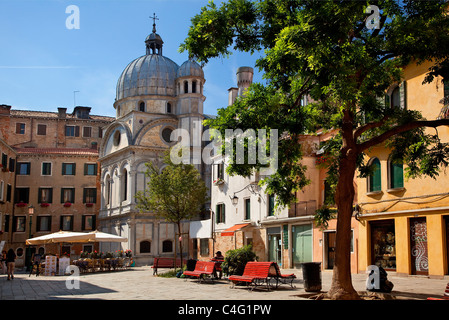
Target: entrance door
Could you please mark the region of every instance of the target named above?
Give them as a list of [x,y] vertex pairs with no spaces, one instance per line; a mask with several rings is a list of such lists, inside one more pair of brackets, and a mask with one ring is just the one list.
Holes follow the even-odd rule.
[[445,222],[446,232],[446,242],[447,260],[447,267],[446,274],[449,274],[449,216],[445,216],[444,218]]
[[427,238],[427,231],[426,218],[414,218],[410,220],[410,226],[411,248],[411,252],[412,274],[423,275],[428,275],[428,261]]
[[325,238],[327,261],[326,268],[329,269],[333,269],[335,260],[335,251],[336,235],[336,231],[331,231],[333,232],[325,232]]
[[269,261],[274,262],[275,262],[279,265],[281,265],[281,235],[279,234],[271,234],[268,236],[269,252]]
[[292,226],[292,246],[293,264],[297,265],[304,262],[312,262],[312,225],[300,225]]

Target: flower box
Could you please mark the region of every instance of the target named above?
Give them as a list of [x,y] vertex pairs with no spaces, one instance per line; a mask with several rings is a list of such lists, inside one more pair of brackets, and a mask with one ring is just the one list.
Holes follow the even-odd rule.
[[86,205],[85,203],[86,207],[92,207],[93,205],[93,203],[86,203]]
[[224,180],[219,178],[219,179],[214,180],[213,183],[215,185],[220,185],[224,183]]
[[73,203],[67,202],[65,204],[64,202],[64,207],[70,207],[72,204]]
[[18,203],[15,205],[18,207],[25,207],[29,204],[22,202]]
[[40,206],[43,207],[47,207],[51,205],[48,203],[41,203]]

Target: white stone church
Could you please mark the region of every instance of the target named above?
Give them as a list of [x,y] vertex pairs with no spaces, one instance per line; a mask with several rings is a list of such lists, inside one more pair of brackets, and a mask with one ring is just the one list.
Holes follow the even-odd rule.
[[[116,120],[104,129],[104,137],[100,147],[101,185],[102,202],[99,217],[99,230],[127,237],[129,242],[118,244],[102,244],[102,251],[122,250],[131,249],[137,265],[152,264],[154,257],[165,256],[173,256],[175,250],[179,253],[178,243],[174,225],[155,218],[153,213],[146,212],[142,213],[136,208],[135,194],[146,187],[147,182],[145,162],[153,161],[163,168],[162,155],[175,143],[170,141],[170,133],[177,128],[187,129],[191,137],[201,139],[204,101],[203,89],[205,80],[202,68],[194,61],[186,61],[180,66],[170,59],[162,55],[163,42],[153,23],[153,31],[145,40],[146,54],[134,60],[128,64],[118,79],[114,107],[116,111]],[[196,165],[209,188],[211,183],[210,168],[203,164]],[[188,244],[188,235],[183,240],[183,252],[187,252]],[[189,233],[189,223],[185,222],[183,232]],[[192,145],[201,145],[201,140],[192,141]]]

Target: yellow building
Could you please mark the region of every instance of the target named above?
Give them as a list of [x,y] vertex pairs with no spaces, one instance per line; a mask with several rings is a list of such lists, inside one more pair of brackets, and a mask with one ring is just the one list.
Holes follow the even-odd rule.
[[[358,178],[357,182],[359,231],[358,270],[363,273],[369,265],[377,264],[400,275],[422,274],[432,277],[441,277],[448,274],[449,226],[449,172],[443,168],[436,179],[429,177],[410,179],[405,178],[404,171],[407,164],[397,165],[389,161],[390,150],[380,145],[368,151],[366,160],[376,168],[368,178]],[[447,84],[445,89],[440,77],[430,84],[422,84],[430,63],[419,65],[409,65],[404,71],[404,81],[393,87],[387,92],[391,104],[406,108],[420,111],[426,120],[434,120],[447,114],[444,109],[448,99],[443,98],[449,94]],[[437,132],[442,142],[449,142],[449,127],[439,127]],[[428,129],[434,135],[435,129]]]

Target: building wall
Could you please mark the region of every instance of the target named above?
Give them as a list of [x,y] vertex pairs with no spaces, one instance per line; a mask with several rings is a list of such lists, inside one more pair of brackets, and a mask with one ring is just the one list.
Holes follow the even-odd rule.
[[[446,228],[446,219],[449,215],[449,194],[447,190],[448,176],[446,170],[442,169],[436,178],[426,177],[404,179],[404,187],[392,189],[389,183],[390,174],[388,162],[390,153],[388,149],[382,146],[377,146],[367,153],[366,161],[375,157],[379,159],[381,167],[381,191],[371,192],[368,188],[368,179],[358,178],[359,216],[360,222],[359,255],[359,272],[364,272],[367,266],[374,263],[373,251],[377,242],[375,233],[379,225],[383,223],[389,225],[392,231],[394,226],[396,265],[395,271],[399,274],[407,275],[417,273],[416,265],[419,261],[428,265],[428,270],[423,272],[432,277],[440,277],[448,273],[448,252]],[[436,119],[443,106],[440,102],[444,95],[443,84],[440,77],[430,84],[422,84],[430,63],[419,65],[410,64],[404,71],[407,108],[420,111],[424,117],[430,120]],[[422,237],[426,242],[427,251],[420,259],[413,257],[414,251],[412,238],[414,231],[413,225],[420,217],[426,224],[427,231]],[[439,127],[437,131],[442,143],[449,141],[449,129],[445,127]],[[426,129],[427,132],[434,134],[436,129]],[[390,257],[380,262],[385,263]]]
[[[10,106],[0,105],[0,134],[5,142],[14,153],[15,163],[14,172],[4,173],[9,175],[9,181],[14,181],[15,187],[12,191],[11,202],[7,204],[9,208],[4,211],[10,214],[6,247],[15,249],[17,254],[26,251],[25,240],[31,236],[34,237],[61,230],[61,216],[73,216],[73,222],[70,227],[71,231],[91,231],[82,221],[84,216],[94,217],[93,221],[95,230],[100,203],[100,183],[98,166],[98,147],[102,138],[103,128],[114,119],[110,117],[91,115],[89,107],[76,107],[72,113],[67,113],[67,108],[58,108],[58,112],[48,112],[21,110],[15,110]],[[46,246],[47,252],[60,254],[59,249],[67,251],[76,257],[85,246],[81,244],[68,247]],[[61,199],[61,188],[74,188],[75,192],[74,203],[70,206],[65,206]],[[52,199],[48,206],[41,206],[39,195],[39,188],[52,188]],[[83,198],[85,188],[96,189],[95,201],[88,200],[92,205],[87,205]],[[62,175],[62,169],[63,163],[75,164],[76,168],[75,175]],[[29,194],[27,202],[17,205],[20,201],[17,193],[19,188],[29,188]],[[51,227],[47,230],[39,230],[38,223],[43,217],[51,217]],[[84,164],[90,164],[97,169],[92,175],[85,174]],[[42,171],[43,162],[51,164],[51,174],[45,175]],[[20,172],[21,163],[30,163],[29,172]],[[30,217],[27,209],[31,204],[34,208],[34,214],[31,218],[32,225],[30,230]],[[19,256],[16,264],[19,268],[25,263],[24,256]],[[72,131],[68,132],[65,126],[70,126]],[[19,229],[16,226],[23,221]],[[38,250],[40,246],[33,248]]]

